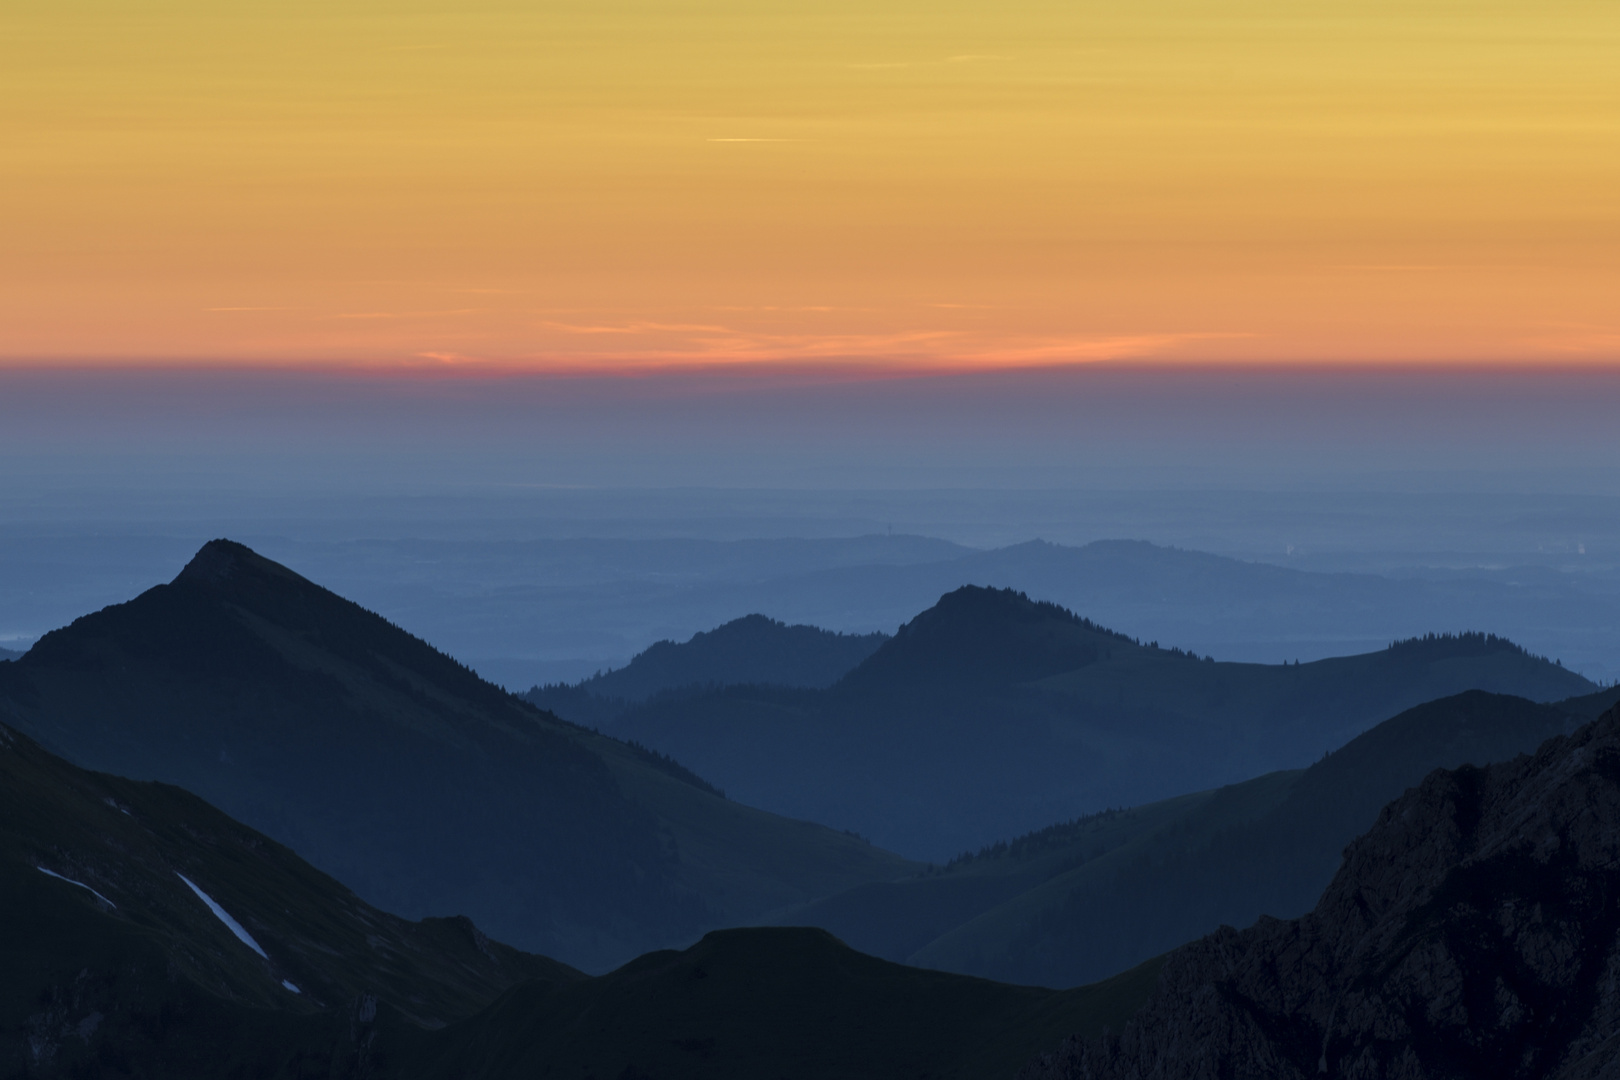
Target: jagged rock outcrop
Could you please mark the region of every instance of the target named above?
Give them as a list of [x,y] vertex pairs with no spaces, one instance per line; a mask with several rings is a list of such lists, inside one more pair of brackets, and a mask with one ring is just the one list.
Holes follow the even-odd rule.
[[1153,998],[1120,1033],[1097,1040],[1069,1039],[1059,1050],[1027,1065],[1019,1080],[1152,1080],[1334,1077],[1349,1080],[1431,1080],[1490,1077],[1577,1080],[1620,1077],[1620,709],[1571,734],[1550,740],[1533,755],[1485,768],[1438,771],[1384,809],[1376,825],[1347,849],[1345,863],[1313,912],[1295,921],[1264,919],[1245,931],[1224,929],[1169,955]]

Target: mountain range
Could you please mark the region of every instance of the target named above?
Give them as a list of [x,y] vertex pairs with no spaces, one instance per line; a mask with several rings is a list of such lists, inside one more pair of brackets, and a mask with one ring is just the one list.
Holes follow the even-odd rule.
[[[797,539],[625,538],[621,525],[602,519],[572,522],[568,539],[540,539],[556,522],[481,522],[488,539],[463,520],[477,508],[423,503],[414,508],[437,519],[377,522],[378,533],[418,530],[417,538],[321,540],[318,523],[239,522],[258,550],[418,634],[502,685],[518,690],[618,667],[658,640],[681,640],[750,613],[852,633],[891,632],[945,593],[967,584],[1013,588],[1078,611],[1103,625],[1227,660],[1272,663],[1358,653],[1429,631],[1483,630],[1505,636],[1594,678],[1619,677],[1620,640],[1612,616],[1620,575],[1600,545],[1583,555],[1547,542],[1536,514],[1554,530],[1598,536],[1607,526],[1550,496],[1536,511],[1480,499],[1449,546],[1415,530],[1403,544],[1360,559],[1347,553],[1369,520],[1341,499],[1318,499],[1255,531],[1246,518],[1243,540],[1202,527],[1215,517],[1231,518],[1242,499],[1205,504],[1185,528],[1115,517],[1105,498],[1090,501],[1089,521],[1065,528],[1036,517],[1015,531],[1073,536],[1179,536],[1178,546],[1117,538],[1074,544],[1033,541],[982,550],[919,536],[856,535],[872,518],[845,521],[847,536]],[[26,640],[174,575],[206,537],[190,540],[190,524],[173,522],[128,534],[4,530],[0,575],[0,639]],[[1315,536],[1314,557],[1286,556],[1283,539]],[[714,535],[746,533],[751,523],[725,522]],[[1505,526],[1516,538],[1506,547],[1493,543]]]
[[[0,1070],[15,1076],[220,1075],[488,1080],[537,1075],[667,1078],[1009,1076],[1025,1060],[1023,1080],[1199,1075],[1598,1078],[1620,1057],[1620,914],[1620,712],[1614,711],[1505,764],[1435,772],[1378,815],[1311,914],[1289,923],[1265,917],[1243,932],[1227,928],[1103,983],[1059,992],[914,969],[859,954],[822,931],[798,928],[717,931],[685,950],[653,952],[599,978],[493,943],[464,918],[408,923],[375,910],[280,846],[175,788],[83,772],[0,726],[0,890],[8,917],[0,927],[8,962],[0,979]],[[1341,753],[1378,761],[1390,740],[1420,728],[1444,742],[1462,729],[1412,715],[1371,744]]]
[[888,634],[841,634],[806,625],[791,626],[754,613],[697,634],[684,643],[662,640],[638,654],[625,667],[600,673],[572,685],[554,684],[534,687],[522,696],[536,706],[591,726],[610,724],[615,716],[655,696],[675,692],[700,692],[717,686],[747,684],[810,688],[829,687],[868,657],[888,639]]
[[1502,762],[1589,721],[1620,700],[1620,688],[1550,705],[1475,690],[1423,704],[1387,720],[1306,768],[1269,774],[1237,784],[1125,810],[1105,812],[1000,843],[907,880],[864,885],[778,916],[781,922],[823,926],[860,950],[905,963],[1031,985],[1076,986],[1117,973],[1224,925],[1248,926],[1261,916],[1290,917],[1310,910],[1337,871],[1344,847],[1376,821],[1379,810],[1434,769]]
[[[1288,665],[1221,663],[1108,630],[1059,607],[1009,590],[969,587],[954,590],[908,623],[832,686],[821,690],[753,685],[664,694],[628,708],[575,714],[608,733],[669,755],[750,805],[852,831],[914,858],[943,862],[959,853],[1108,807],[1132,806],[1307,764],[1405,707],[1476,688],[1546,702],[1593,692],[1592,682],[1502,639],[1482,634],[1442,635],[1402,641],[1375,653]],[[565,694],[536,695],[571,720]]]
[[[1620,696],[1488,634],[1430,635],[1366,655],[1302,665],[1231,665],[1142,642],[1009,590],[961,588],[852,661],[834,635],[757,619],[656,653],[641,702],[615,697],[614,723],[683,716],[713,740],[775,749],[780,784],[821,782],[842,798],[888,776],[898,799],[985,799],[994,784],[947,786],[1018,762],[996,744],[1031,744],[1093,790],[1108,768],[1190,770],[1225,744],[1239,749],[1212,769],[1307,752],[1300,766],[1065,821],[933,866],[909,862],[847,834],[740,805],[668,755],[577,726],[509,695],[399,628],[233,542],[207,544],[174,581],[47,635],[0,673],[0,1075],[473,1078],[550,1074],[585,1077],[1009,1076],[1024,1061],[1027,1080],[1156,1075],[1599,1077],[1620,1052],[1620,847]],[[706,686],[690,669],[751,675],[801,639],[831,686]],[[509,928],[560,961],[499,944]],[[908,752],[923,780],[901,781]]]
[[772,815],[732,801],[668,758],[565,723],[496,688],[418,639],[236,543],[206,544],[175,580],[46,635],[25,656],[0,668],[0,718],[81,766],[180,785],[289,847],[378,906],[412,917],[464,913],[504,940],[590,970],[606,970],[650,948],[672,945],[858,884],[906,875],[914,864],[838,831]]
[[0,726],[0,1077],[218,1076],[422,1080],[552,1074],[585,1077],[851,1077],[1008,1075],[1034,1052],[1077,1029],[1096,1034],[1124,1023],[1152,989],[1153,965],[1102,986],[1057,992],[908,968],[857,954],[821,930],[744,929],[713,932],[686,950],[652,952],[600,978],[492,941],[466,918],[401,919],[376,909],[278,844],[176,787],[84,771],[48,753],[23,734]]
[[245,1066],[278,1066],[302,1057],[354,1059],[362,1049],[349,1039],[348,1010],[367,999],[407,1025],[434,1029],[472,1015],[519,982],[552,985],[586,978],[564,965],[492,942],[465,917],[410,922],[378,910],[267,837],[248,829],[181,788],[87,772],[47,753],[25,736],[0,724],[0,956],[0,1075],[90,1074],[118,1065],[134,1075],[178,1075],[199,1058]]
[[[425,581],[427,571],[468,558],[460,549],[443,544],[439,564],[400,566],[420,582],[407,597],[380,580],[363,594],[435,635],[455,654],[517,689],[560,676],[521,678],[525,645],[537,658],[596,657],[571,680],[628,656],[661,638],[681,638],[750,613],[847,632],[892,631],[947,593],[968,584],[1017,590],[1054,602],[1131,636],[1158,640],[1223,660],[1276,664],[1363,652],[1428,632],[1478,630],[1506,636],[1594,677],[1620,675],[1612,610],[1619,591],[1610,575],[1514,565],[1425,567],[1417,554],[1410,569],[1374,573],[1309,570],[1132,540],[1108,539],[1073,546],[1035,541],[982,551],[897,537],[816,543],[793,542],[798,564],[765,560],[759,548],[723,543],[685,545],[689,562],[667,572],[659,541],[613,542],[616,564],[593,563],[601,578],[565,578],[589,544],[571,541],[569,562],[556,547],[534,544],[530,561],[502,563],[491,552],[476,568],[500,575],[502,587],[456,583],[454,595],[432,600],[425,591],[453,584]],[[368,576],[393,569],[380,562]]]
[[1584,1080],[1614,1076],[1620,1058],[1620,714],[1614,711],[1569,735],[1550,740],[1534,754],[1494,765],[1437,772],[1381,811],[1376,824],[1350,847],[1332,883],[1311,912],[1295,920],[1263,919],[1244,931],[1227,927],[1166,957],[1150,1002],[1119,1032],[1100,1038],[1077,1037],[1026,1067],[1021,1080],[1109,1080],[1145,1077],[1394,1077]]

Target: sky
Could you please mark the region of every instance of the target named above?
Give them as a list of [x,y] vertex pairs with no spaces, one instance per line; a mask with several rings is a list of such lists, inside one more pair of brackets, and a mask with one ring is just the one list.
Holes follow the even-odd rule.
[[961,372],[1093,363],[1196,364],[1612,366],[1620,356],[1620,6],[1609,0],[1359,0],[979,0],[561,0],[443,4],[409,0],[7,0],[0,24],[0,366],[46,368],[126,366],[598,373],[650,368],[797,365],[799,370]]

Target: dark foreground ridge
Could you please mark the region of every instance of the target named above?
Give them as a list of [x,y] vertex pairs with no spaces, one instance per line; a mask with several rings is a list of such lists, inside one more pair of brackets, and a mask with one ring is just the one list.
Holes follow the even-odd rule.
[[491,941],[464,917],[406,921],[375,909],[286,849],[178,788],[87,772],[47,753],[27,738],[0,724],[0,1076],[226,1075],[234,1065],[250,1063],[267,1073],[321,1065],[339,1075],[361,1067],[380,1008],[383,1026],[436,1028],[471,1015],[518,982],[551,985],[584,979],[577,970]]
[[1076,1026],[1095,1032],[1123,1023],[1146,996],[1157,968],[1153,964],[1093,987],[1064,991],[1015,986],[895,965],[855,952],[824,931],[801,928],[715,931],[687,950],[651,953],[615,972],[568,988],[537,983],[516,987],[485,1012],[419,1040],[408,1080],[499,1080],[535,1076],[653,1078],[660,1080],[888,1080],[915,1077],[962,1080],[1010,1076],[1050,1031]]
[[1614,1075],[1620,1055],[1620,709],[1576,732],[1547,742],[1535,755],[1488,767],[1437,772],[1382,812],[1375,827],[1346,851],[1346,862],[1313,912],[1295,921],[1263,920],[1244,932],[1228,928],[1169,954],[1151,1002],[1117,1036],[1073,1039],[1023,1070],[1022,1080],[1122,1080],[1141,1077],[1436,1078],[1512,1077],[1527,1080],[1587,1080]]
[[1153,965],[1096,987],[1058,993],[909,968],[860,955],[818,929],[749,929],[714,932],[687,950],[650,953],[599,979],[492,941],[463,917],[408,922],[377,910],[282,847],[178,788],[87,772],[49,754],[20,733],[0,728],[0,1078],[249,1077],[261,1080],[498,1080],[533,1076],[701,1078],[708,1080],[1007,1076],[1035,1051],[1077,1028],[1095,1032],[1124,1022],[1152,988]]

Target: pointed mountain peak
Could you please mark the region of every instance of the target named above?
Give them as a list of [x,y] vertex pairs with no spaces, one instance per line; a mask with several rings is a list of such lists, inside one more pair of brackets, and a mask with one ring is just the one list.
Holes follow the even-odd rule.
[[1033,601],[1023,592],[1007,588],[966,585],[943,595],[935,605],[912,620],[908,627],[942,619],[968,618],[977,620],[986,617],[1032,621],[1048,616],[1071,617],[1067,611],[1054,604]]
[[968,585],[945,594],[934,606],[911,620],[845,681],[868,686],[883,683],[932,685],[959,684],[965,681],[1013,683],[1037,679],[1082,667],[1120,650],[1137,647],[1129,638],[1098,626],[1053,603],[1032,600],[1020,591]]
[[997,628],[1043,624],[1070,626],[1089,632],[1128,641],[1125,636],[1103,628],[1055,603],[1032,600],[1023,592],[1012,589],[967,585],[946,594],[931,608],[921,613],[900,629],[896,638],[911,635],[926,635],[963,630],[979,634],[995,632]]
[[217,587],[249,576],[278,578],[284,581],[309,584],[305,579],[283,566],[258,554],[244,544],[222,538],[208,541],[174,579],[174,584],[184,584]]

